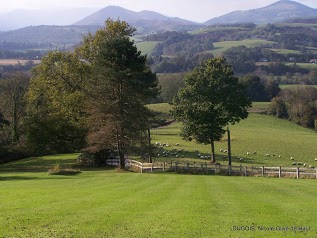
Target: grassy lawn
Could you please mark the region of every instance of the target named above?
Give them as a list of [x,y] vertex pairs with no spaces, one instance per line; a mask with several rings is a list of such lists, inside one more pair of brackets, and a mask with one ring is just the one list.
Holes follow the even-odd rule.
[[[1,187],[0,200],[0,237],[183,237],[317,237],[317,227],[315,221],[317,211],[315,200],[317,193],[315,180],[307,180],[214,176],[194,176],[169,173],[163,174],[141,174],[126,172],[121,173],[110,170],[87,170],[76,176],[53,176],[41,171],[57,163],[70,165],[75,162],[76,155],[68,155],[37,158],[0,166],[0,183]],[[263,231],[260,227],[288,228],[288,231]],[[44,163],[43,168],[37,167],[38,171],[28,172],[24,171],[16,172],[23,166],[25,170],[32,170],[34,165],[39,166]],[[245,226],[251,227],[254,231],[237,231],[236,227]],[[307,231],[292,231],[293,227],[305,227]]]

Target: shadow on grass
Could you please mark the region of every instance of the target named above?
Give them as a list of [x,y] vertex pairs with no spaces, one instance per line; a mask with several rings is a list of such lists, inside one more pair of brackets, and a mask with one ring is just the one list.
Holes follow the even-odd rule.
[[0,176],[0,182],[5,181],[11,181],[32,180],[40,180],[57,179],[69,179],[72,177],[70,176],[52,176],[42,177],[26,176]]

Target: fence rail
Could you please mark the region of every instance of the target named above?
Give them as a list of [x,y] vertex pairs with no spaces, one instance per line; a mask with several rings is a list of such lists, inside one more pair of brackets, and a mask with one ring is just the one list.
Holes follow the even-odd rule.
[[126,167],[141,173],[159,171],[171,171],[184,173],[205,174],[222,174],[233,175],[248,176],[252,176],[285,177],[293,177],[298,179],[303,178],[312,178],[317,179],[317,169],[313,168],[287,167],[269,167],[261,166],[263,167],[255,166],[233,166],[223,165],[204,163],[188,163],[174,161],[168,162],[142,163],[138,161],[132,160],[126,160]]

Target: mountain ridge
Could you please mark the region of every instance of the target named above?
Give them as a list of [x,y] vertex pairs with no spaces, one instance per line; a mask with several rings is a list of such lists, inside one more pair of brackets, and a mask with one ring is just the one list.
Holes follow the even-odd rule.
[[252,22],[256,24],[274,23],[284,21],[290,19],[300,18],[317,17],[317,9],[311,8],[303,4],[290,0],[280,0],[265,7],[254,9],[242,11],[236,11],[229,13],[223,15],[209,20],[203,24],[210,25],[221,23],[227,23],[248,22]]

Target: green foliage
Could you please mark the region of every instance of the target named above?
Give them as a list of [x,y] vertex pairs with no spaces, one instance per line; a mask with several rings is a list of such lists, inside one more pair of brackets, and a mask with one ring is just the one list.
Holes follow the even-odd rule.
[[[245,93],[244,87],[238,83],[238,79],[234,77],[232,69],[226,62],[224,58],[217,58],[208,60],[203,63],[185,78],[185,87],[180,90],[174,101],[174,107],[172,110],[173,117],[184,124],[181,134],[184,139],[190,140],[195,139],[198,143],[211,144],[215,141],[220,140],[225,131],[224,127],[229,124],[233,124],[248,116],[247,109],[251,104]],[[214,160],[214,151],[212,147],[212,156]]]
[[115,21],[108,19],[104,28],[97,31],[94,36],[90,35],[84,38],[84,44],[75,50],[81,57],[81,58],[88,62],[91,74],[87,81],[86,88],[87,95],[89,99],[87,112],[89,116],[89,132],[87,138],[88,146],[90,151],[94,152],[109,148],[116,149],[121,157],[126,153],[128,149],[132,149],[139,143],[144,143],[145,136],[145,132],[149,123],[150,112],[145,106],[146,101],[157,96],[158,92],[156,76],[146,64],[146,56],[141,55],[134,43],[130,38],[136,30],[124,21]]
[[239,79],[239,82],[245,86],[247,95],[251,101],[253,101],[262,102],[267,100],[267,96],[264,85],[263,84],[261,81],[260,77],[253,75],[247,75]]
[[299,86],[295,88],[284,89],[281,94],[281,96],[272,100],[272,104],[270,106],[269,113],[278,117],[287,118],[295,123],[306,127],[313,128],[315,127],[315,119],[317,115],[316,100],[317,102],[317,89],[313,87],[307,86]]
[[178,74],[168,74],[160,75],[159,78],[159,85],[163,102],[172,102],[178,91],[183,87],[184,87],[184,83],[183,80],[186,74],[182,73]]
[[84,115],[85,99],[83,89],[85,85],[85,79],[89,72],[87,64],[79,59],[75,54],[69,53],[56,52],[50,52],[34,70],[28,95],[28,122],[27,126],[28,140],[33,150],[39,153],[56,152],[70,151],[81,148],[84,142],[87,125]]

